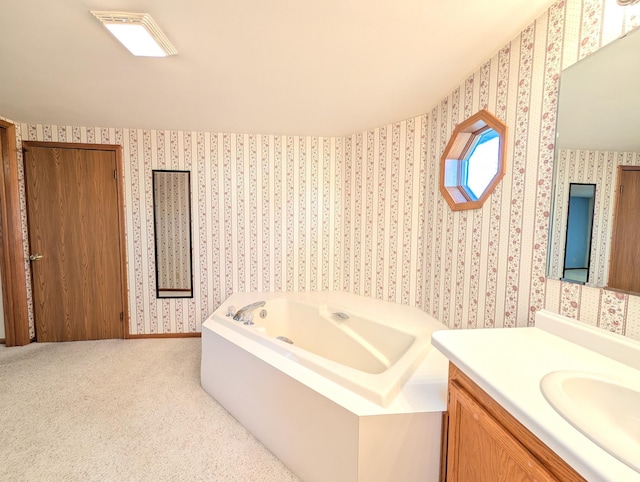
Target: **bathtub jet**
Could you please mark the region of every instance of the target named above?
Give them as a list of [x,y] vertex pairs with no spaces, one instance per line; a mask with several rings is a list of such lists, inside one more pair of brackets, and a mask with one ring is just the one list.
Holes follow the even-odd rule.
[[290,339],[285,336],[281,336],[283,335],[275,337],[277,338],[277,339],[289,344],[294,344],[294,342]]
[[339,320],[343,320],[341,321],[347,320],[350,318],[349,315],[343,312],[335,312],[337,313],[333,313],[333,317]]

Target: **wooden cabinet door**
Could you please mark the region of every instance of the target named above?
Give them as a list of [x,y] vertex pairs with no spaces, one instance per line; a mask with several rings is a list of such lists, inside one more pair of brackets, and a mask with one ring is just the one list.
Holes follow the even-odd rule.
[[556,481],[552,474],[521,444],[468,393],[456,383],[450,383],[448,456],[447,467],[447,481],[452,482],[485,482]]

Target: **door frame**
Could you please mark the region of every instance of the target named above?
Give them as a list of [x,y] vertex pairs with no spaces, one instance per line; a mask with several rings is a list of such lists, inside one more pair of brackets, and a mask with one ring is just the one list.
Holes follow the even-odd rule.
[[2,240],[0,244],[0,269],[2,288],[4,321],[5,325],[5,343],[6,347],[26,345],[30,343],[26,271],[27,267],[23,249],[24,243],[23,235],[19,184],[16,128],[13,123],[0,119],[0,139],[2,146],[1,158],[2,164],[0,171],[0,229],[2,233]]
[[[106,144],[64,143],[58,142],[23,141],[22,144],[23,152],[26,152],[31,147],[55,148],[66,149],[96,150],[114,152],[116,159],[116,175],[117,205],[119,233],[121,292],[123,319],[123,338],[128,340],[129,336],[128,282],[127,284],[127,276],[126,247],[125,228],[124,193],[124,175],[122,149],[122,145]],[[23,156],[23,164],[25,157]]]

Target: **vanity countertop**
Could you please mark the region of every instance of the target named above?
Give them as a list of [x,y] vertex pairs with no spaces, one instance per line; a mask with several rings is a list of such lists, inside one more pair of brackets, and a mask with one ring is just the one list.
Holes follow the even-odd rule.
[[540,389],[540,380],[548,373],[560,370],[573,370],[608,374],[631,379],[640,379],[640,343],[549,312],[542,311],[536,314],[536,327],[457,330],[437,331],[432,336],[432,344],[535,435],[562,458],[588,481],[640,481],[640,474],[602,449],[567,422],[545,399]]

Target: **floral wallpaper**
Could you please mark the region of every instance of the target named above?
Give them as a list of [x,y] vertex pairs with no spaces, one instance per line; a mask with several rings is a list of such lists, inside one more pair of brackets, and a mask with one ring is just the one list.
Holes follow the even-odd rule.
[[[640,24],[640,6],[620,8],[614,0],[560,0],[469,76],[436,106],[426,106],[424,115],[339,138],[306,137],[19,124],[19,139],[122,144],[124,149],[126,226],[132,334],[199,332],[202,321],[233,291],[343,290],[420,307],[449,326],[459,328],[527,326],[533,324],[535,311],[545,308],[640,340],[640,298],[585,286],[572,285],[545,278],[551,198],[558,82],[561,70]],[[485,107],[508,124],[507,175],[482,209],[452,213],[438,190],[440,156],[456,124]],[[156,300],[150,169],[191,170],[194,259],[194,298],[190,300]]]
[[[18,124],[21,138],[33,140],[117,144],[123,145],[130,324],[130,334],[184,333],[200,331],[200,324],[234,291],[250,291],[340,290],[341,250],[341,179],[342,139],[283,136],[241,135],[212,133]],[[152,169],[191,170],[191,191],[194,299],[156,299],[156,283],[152,179]]]
[[[411,274],[422,280],[410,300],[451,327],[462,328],[517,326],[532,324],[536,310],[546,308],[620,332],[626,332],[626,311],[637,302],[637,298],[619,294],[613,301],[609,293],[545,279],[552,181],[558,80],[560,71],[638,24],[637,9],[621,9],[613,2],[573,2],[557,3],[469,77],[437,106],[423,116],[350,137],[355,148],[347,151],[347,163],[352,152],[375,151],[377,137],[385,138],[390,129],[416,130],[421,136],[420,151],[401,149],[400,156],[421,164],[420,177],[424,179],[412,193],[424,199],[419,205],[418,225],[422,224],[419,255],[412,256],[412,265],[420,267],[413,273],[405,264],[403,274]],[[505,120],[509,128],[507,174],[488,202],[480,210],[451,212],[438,191],[440,157],[455,125],[483,107]],[[357,246],[365,246],[365,258],[370,247],[356,226],[349,235],[356,238]],[[366,295],[366,286],[351,282],[347,288]],[[360,169],[353,181],[365,185],[365,169]],[[391,211],[401,207],[401,201],[391,200]],[[375,272],[376,281],[382,282],[386,275]],[[385,241],[394,243],[393,230]],[[393,289],[393,277],[388,283],[388,290]],[[610,309],[611,302],[617,306],[613,313]],[[376,264],[383,258],[376,253]],[[618,323],[609,323],[612,316]]]

